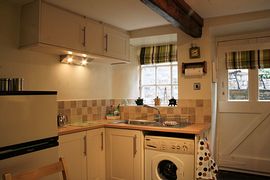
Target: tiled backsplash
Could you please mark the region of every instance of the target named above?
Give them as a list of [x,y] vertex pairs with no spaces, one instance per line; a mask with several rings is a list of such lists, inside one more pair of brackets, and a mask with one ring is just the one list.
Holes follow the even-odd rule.
[[[108,100],[86,100],[58,101],[58,113],[62,113],[67,115],[69,122],[79,122],[105,119],[108,109],[111,105],[116,106],[119,104],[121,105],[120,109],[120,113],[121,119],[141,119],[154,120],[154,114],[157,114],[157,110],[141,106],[136,106],[133,99],[110,99]],[[204,122],[211,122],[211,99],[208,100],[180,100],[177,107],[166,107],[164,106],[158,107],[160,111],[162,117],[170,119],[171,118],[188,117],[191,122],[203,123]]]
[[81,122],[85,121],[98,120],[105,119],[107,111],[107,110],[111,105],[116,106],[119,104],[127,104],[132,103],[130,102],[134,100],[111,99],[104,100],[106,99],[102,99],[100,100],[80,100],[62,101],[58,101],[58,113],[62,113],[68,117],[68,121],[71,122]]

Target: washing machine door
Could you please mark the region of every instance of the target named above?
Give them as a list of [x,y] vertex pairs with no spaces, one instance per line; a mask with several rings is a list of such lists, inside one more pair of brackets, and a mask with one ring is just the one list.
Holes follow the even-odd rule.
[[166,154],[168,155],[162,154],[164,155],[158,155],[154,157],[153,157],[151,165],[151,174],[152,180],[182,180],[183,178],[183,162],[179,159],[173,156]]

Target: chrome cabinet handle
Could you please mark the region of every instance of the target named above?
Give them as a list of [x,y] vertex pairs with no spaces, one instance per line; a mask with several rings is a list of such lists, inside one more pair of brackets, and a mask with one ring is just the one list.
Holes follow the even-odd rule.
[[82,44],[85,48],[86,44],[86,27],[84,26],[82,30],[83,32],[83,42]]
[[105,37],[105,50],[107,53],[108,49],[108,34],[106,34]]
[[84,152],[83,152],[86,157],[87,155],[87,136],[84,136]]
[[135,157],[137,152],[136,141],[137,137],[136,134],[133,138],[133,156]]
[[103,151],[104,147],[103,143],[104,145],[104,138],[103,140],[104,136],[104,134],[105,133],[101,132],[101,151]]

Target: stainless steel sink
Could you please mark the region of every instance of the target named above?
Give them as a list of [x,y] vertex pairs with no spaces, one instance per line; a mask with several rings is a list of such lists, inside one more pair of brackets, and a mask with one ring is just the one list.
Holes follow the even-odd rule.
[[112,123],[117,124],[123,124],[138,125],[153,126],[160,126],[160,123],[155,121],[143,120],[119,120]]
[[133,125],[148,126],[165,127],[177,128],[181,128],[185,127],[189,125],[191,125],[191,123],[186,123],[188,122],[183,123],[171,124],[170,126],[170,123],[162,123],[154,121],[144,120],[120,120],[112,122],[115,124],[126,124]]

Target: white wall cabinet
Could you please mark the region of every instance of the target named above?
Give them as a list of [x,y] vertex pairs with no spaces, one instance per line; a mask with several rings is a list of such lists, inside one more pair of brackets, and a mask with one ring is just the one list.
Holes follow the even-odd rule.
[[40,50],[44,52],[55,53],[59,55],[68,53],[66,51],[72,51],[79,54],[82,53],[110,59],[119,59],[114,62],[129,62],[129,35],[124,31],[119,29],[85,17],[55,6],[41,0],[37,0],[30,3],[23,5],[21,11],[20,47],[30,47],[35,50]]
[[70,179],[83,180],[105,180],[105,132],[104,128],[97,129],[64,135],[59,137],[59,153],[61,157],[64,157],[67,165],[68,174]]
[[87,143],[87,166],[88,180],[105,180],[105,129],[103,128],[98,128],[100,129],[96,129],[87,131],[87,137],[86,135]]
[[105,40],[104,45],[104,55],[116,58],[127,60],[129,59],[129,37],[126,33],[119,30],[115,28],[108,25],[104,25],[104,36]]
[[76,50],[83,50],[84,47],[83,36],[84,35],[82,23],[83,19],[82,16],[80,16],[58,8],[46,3],[42,3],[41,9],[40,22],[40,41],[47,44],[51,45],[55,45],[61,47],[68,48]]
[[80,133],[76,133],[65,135],[59,136],[59,152],[60,156],[64,158],[66,162],[68,174],[70,179],[83,180],[87,179],[87,168],[86,145],[85,147],[86,141],[86,136],[85,132],[78,132]]
[[103,48],[104,50],[103,43],[103,36],[104,38],[103,31],[103,24],[99,22],[95,21],[91,19],[86,18],[85,23],[85,51],[95,55],[103,55]]
[[143,179],[143,136],[141,131],[109,128],[106,128],[106,179],[116,180],[132,180]]
[[84,20],[82,16],[72,13],[41,1],[35,1],[33,2],[22,6],[21,21],[21,31],[20,46],[25,46],[34,45],[38,43],[41,43],[45,45],[55,46],[59,48],[66,48],[66,49],[82,51],[84,50],[83,37],[84,36],[83,21]]

